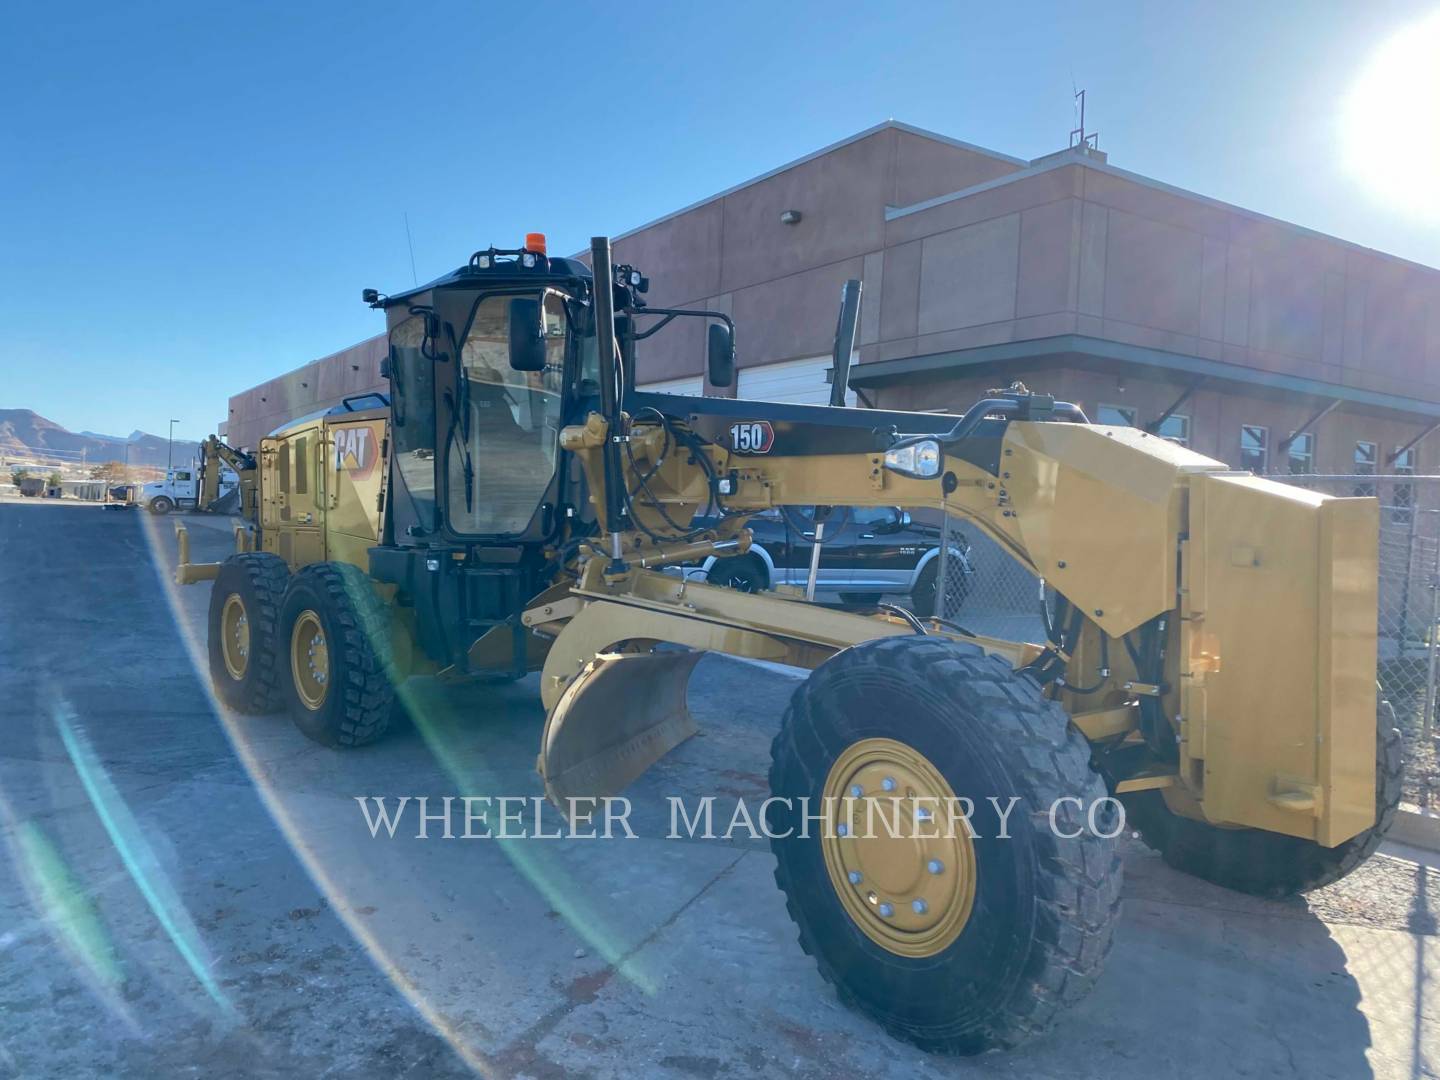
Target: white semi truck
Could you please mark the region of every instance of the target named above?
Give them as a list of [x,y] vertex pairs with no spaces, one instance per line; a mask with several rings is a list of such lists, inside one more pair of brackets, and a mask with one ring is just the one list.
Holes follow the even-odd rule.
[[[156,514],[166,514],[176,509],[196,509],[200,487],[200,472],[197,466],[193,463],[186,466],[178,466],[168,469],[165,479],[144,484],[140,492],[139,505]],[[239,479],[234,470],[222,464],[219,485],[220,502],[238,486]]]

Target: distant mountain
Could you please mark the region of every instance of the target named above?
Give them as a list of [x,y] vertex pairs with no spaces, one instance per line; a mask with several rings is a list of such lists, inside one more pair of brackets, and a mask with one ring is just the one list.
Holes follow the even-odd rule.
[[[164,467],[171,452],[166,438],[136,430],[128,439],[85,431],[75,433],[29,409],[0,409],[0,456],[9,459],[44,460],[58,463],[97,464],[109,461],[128,461],[131,465]],[[177,439],[173,445],[173,461],[177,464],[187,463],[198,455],[198,443]]]

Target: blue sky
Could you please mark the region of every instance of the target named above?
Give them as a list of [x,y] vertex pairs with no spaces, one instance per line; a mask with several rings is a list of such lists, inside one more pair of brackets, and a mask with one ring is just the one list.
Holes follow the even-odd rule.
[[621,6],[550,3],[139,3],[68,4],[12,11],[0,49],[0,88],[8,105],[0,121],[0,407],[30,407],[73,429],[164,432],[171,416],[191,438],[211,431],[231,393],[379,331],[380,319],[357,300],[362,285],[394,290],[412,282],[403,217],[408,211],[421,281],[459,265],[475,248],[545,230],[555,252],[580,249],[593,232],[620,232],[891,117],[1028,159],[1062,147],[1072,124],[1071,82],[1089,90],[1088,120],[1114,165],[1438,267],[1440,227],[1372,194],[1343,167],[1337,128],[1341,97],[1376,47],[1440,6],[1417,2],[1132,4],[922,4],[746,3]]

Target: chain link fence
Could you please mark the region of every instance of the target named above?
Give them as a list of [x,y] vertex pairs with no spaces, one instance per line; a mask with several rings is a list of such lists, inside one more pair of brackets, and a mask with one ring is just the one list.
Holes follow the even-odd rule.
[[[1427,806],[1440,802],[1440,778],[1432,737],[1440,679],[1440,512],[1440,476],[1390,475],[1274,475],[1269,478],[1335,496],[1375,496],[1381,503],[1379,540],[1378,675],[1382,693],[1391,704],[1406,742],[1406,799]],[[944,517],[936,613],[977,633],[1014,640],[1045,641],[1041,610],[1041,582],[1004,549],[964,519],[953,515]]]
[[947,515],[943,520],[937,604],[937,614],[976,633],[1013,640],[1043,642],[1046,638],[1041,611],[1041,581],[999,544],[957,515]]

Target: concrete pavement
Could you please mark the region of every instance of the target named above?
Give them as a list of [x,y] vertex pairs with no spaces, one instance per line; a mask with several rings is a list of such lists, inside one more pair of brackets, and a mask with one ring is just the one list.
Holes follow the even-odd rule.
[[[372,839],[355,797],[539,795],[533,764],[542,719],[532,678],[507,689],[419,686],[420,722],[360,751],[334,752],[310,744],[282,717],[236,717],[215,710],[203,674],[205,584],[177,590],[166,583],[174,548],[169,520],[76,507],[0,503],[0,1076],[124,1075],[491,1076],[924,1076],[1110,1077],[1201,1076],[1404,1077],[1432,1075],[1440,1050],[1428,973],[1437,970],[1437,870],[1386,855],[1307,901],[1269,904],[1177,876],[1136,843],[1127,849],[1126,911],[1104,981],[1049,1037],[1010,1054],[961,1061],[923,1056],[839,1005],[798,947],[762,841],[668,839],[667,795],[727,799],[763,796],[769,737],[794,683],[786,673],[711,657],[698,667],[690,698],[705,735],[680,747],[630,790],[635,840],[457,840],[416,840],[413,817],[391,838]],[[228,522],[191,517],[196,558],[217,557],[229,543]]]

